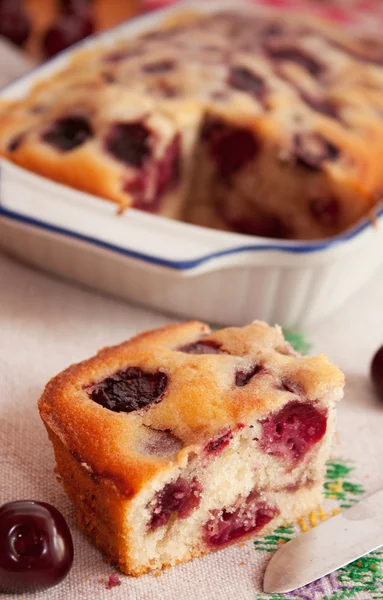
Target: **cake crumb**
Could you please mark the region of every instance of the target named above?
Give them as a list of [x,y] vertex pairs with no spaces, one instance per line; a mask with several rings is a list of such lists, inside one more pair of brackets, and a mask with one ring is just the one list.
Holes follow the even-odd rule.
[[242,543],[239,543],[239,545],[242,549],[243,546],[244,548],[246,544],[244,542],[240,542]]
[[88,582],[89,581],[89,577],[84,577],[83,580],[83,582]]
[[162,572],[158,571],[154,572],[153,575],[154,577],[158,577],[162,576]]
[[105,578],[101,578],[97,581],[100,583],[105,583]]
[[240,566],[244,566],[245,564],[244,560],[243,562],[242,560],[239,564]]
[[108,581],[105,587],[105,588],[109,590],[117,586],[121,585],[121,581],[116,573],[112,573],[109,577]]
[[278,544],[281,545],[285,544],[286,542],[286,540],[282,538],[281,537],[278,541]]

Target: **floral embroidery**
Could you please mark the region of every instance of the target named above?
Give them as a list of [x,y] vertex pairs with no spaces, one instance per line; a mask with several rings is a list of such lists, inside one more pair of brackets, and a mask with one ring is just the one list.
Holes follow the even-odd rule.
[[[374,600],[383,599],[383,551],[378,550],[321,579],[293,592],[282,594],[262,594],[258,595],[258,600],[280,600],[284,598],[290,600],[345,600],[358,596],[362,600]],[[271,534],[255,540],[255,550],[271,553],[278,549],[280,545],[289,541],[300,531],[305,531],[336,514],[342,509],[348,508],[358,501],[365,491],[362,485],[352,479],[353,466],[350,461],[339,459],[333,459],[328,462],[324,490],[326,499],[324,508],[312,513],[305,519],[300,520],[298,524],[287,527],[280,527]]]

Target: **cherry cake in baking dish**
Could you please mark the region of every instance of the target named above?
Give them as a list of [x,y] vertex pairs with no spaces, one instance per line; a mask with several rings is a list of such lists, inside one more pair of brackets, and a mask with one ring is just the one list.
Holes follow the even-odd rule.
[[21,166],[58,181],[119,203],[121,209],[130,207],[215,228],[276,238],[317,239],[340,233],[374,210],[381,198],[383,179],[380,157],[383,151],[383,45],[380,40],[349,34],[322,22],[281,13],[256,11],[250,8],[204,15],[185,15],[133,39],[119,39],[115,45],[76,51],[65,67],[36,84],[23,99],[4,103],[0,111],[0,153]]
[[198,322],[187,322],[144,333],[118,346],[104,349],[91,359],[72,366],[49,382],[39,402],[40,413],[54,448],[58,475],[75,506],[79,522],[99,547],[125,572],[136,576],[190,559],[296,520],[316,508],[321,501],[325,466],[334,432],[335,404],[343,395],[344,375],[325,356],[305,357],[294,351],[284,339],[281,330],[259,322],[240,328],[228,328],[212,333],[207,326]]

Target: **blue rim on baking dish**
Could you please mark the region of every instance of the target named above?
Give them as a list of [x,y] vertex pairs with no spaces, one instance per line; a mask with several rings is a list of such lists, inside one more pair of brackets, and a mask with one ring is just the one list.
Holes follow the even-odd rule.
[[[307,242],[297,242],[292,244],[282,240],[278,242],[269,243],[262,245],[255,245],[249,244],[209,253],[194,259],[177,261],[121,247],[102,240],[75,232],[71,230],[47,223],[8,209],[2,206],[0,201],[0,216],[17,222],[44,230],[48,232],[66,236],[81,242],[89,243],[102,249],[114,252],[135,259],[142,260],[151,264],[183,271],[190,270],[214,259],[226,256],[248,252],[270,251],[297,254],[306,254],[326,250],[355,238],[365,230],[373,227],[372,221],[367,218],[343,234],[326,240]],[[376,214],[376,218],[383,217],[383,205]]]

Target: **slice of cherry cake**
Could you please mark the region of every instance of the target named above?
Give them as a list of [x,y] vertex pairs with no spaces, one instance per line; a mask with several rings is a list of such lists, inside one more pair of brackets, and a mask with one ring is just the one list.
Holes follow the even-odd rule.
[[298,354],[284,339],[280,328],[257,322],[241,328],[228,328],[212,333],[207,326],[198,322],[187,322],[144,333],[118,346],[104,349],[88,361],[72,366],[49,382],[39,402],[40,413],[54,448],[58,475],[76,508],[79,522],[111,560],[116,562],[124,572],[137,576],[149,571],[185,561],[298,519],[312,510],[321,502],[324,471],[334,431],[335,404],[343,395],[344,375],[325,356],[307,357]]

